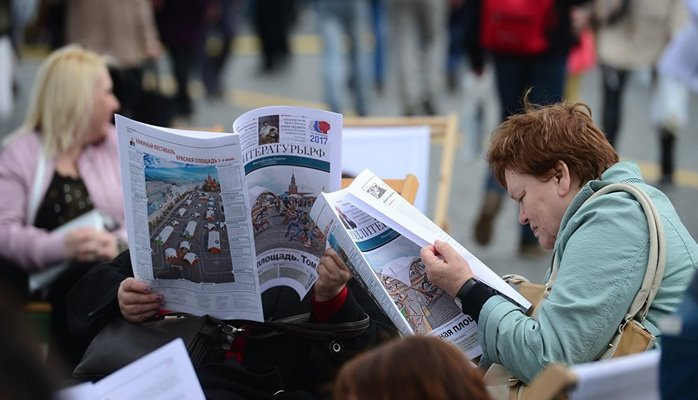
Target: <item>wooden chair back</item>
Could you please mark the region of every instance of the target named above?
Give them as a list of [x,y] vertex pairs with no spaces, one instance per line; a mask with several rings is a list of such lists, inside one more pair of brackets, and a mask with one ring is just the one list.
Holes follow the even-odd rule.
[[458,118],[456,113],[448,113],[450,114],[439,116],[411,117],[344,117],[344,127],[370,127],[374,128],[408,126],[420,126],[427,125],[430,129],[432,143],[441,146],[441,157],[439,166],[436,196],[432,220],[441,228],[448,232],[448,212],[452,187],[452,182],[458,131]]
[[[417,177],[413,174],[408,174],[402,179],[383,179],[391,188],[397,192],[404,198],[413,204],[415,200],[419,184]],[[342,188],[346,188],[353,180],[353,178],[342,178]]]

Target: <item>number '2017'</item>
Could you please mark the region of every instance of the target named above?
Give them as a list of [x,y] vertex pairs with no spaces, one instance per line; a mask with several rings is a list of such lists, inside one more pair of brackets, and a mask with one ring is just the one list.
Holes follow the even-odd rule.
[[310,141],[311,143],[326,144],[327,140],[327,137],[314,135],[311,135],[310,137]]

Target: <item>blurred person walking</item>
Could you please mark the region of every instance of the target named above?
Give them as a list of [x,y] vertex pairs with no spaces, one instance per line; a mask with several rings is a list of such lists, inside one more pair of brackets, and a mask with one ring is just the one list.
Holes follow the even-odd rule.
[[690,101],[690,91],[698,93],[698,36],[698,0],[684,0],[690,14],[690,21],[671,41],[666,47],[658,63],[658,77],[657,92],[653,104],[653,119],[658,128],[660,171],[660,184],[672,184],[674,180],[675,160],[675,144],[679,131],[687,125]]
[[95,53],[73,45],[55,51],[45,60],[38,73],[24,124],[5,140],[0,159],[0,269],[3,281],[25,297],[32,291],[32,297],[51,302],[50,334],[49,358],[65,359],[69,364],[77,362],[82,355],[74,352],[66,318],[66,297],[73,284],[95,263],[112,260],[126,242],[123,202],[116,135],[111,119],[119,104],[112,91],[112,82],[103,59]]
[[[354,110],[360,117],[368,114],[368,89],[371,83],[370,74],[370,57],[368,47],[368,39],[366,35],[370,28],[371,18],[368,0],[347,0],[340,2],[332,0],[315,0],[319,28],[323,41],[323,75],[325,98],[333,112],[344,113],[344,104],[345,88],[348,82],[354,98]],[[345,60],[345,38],[349,38],[348,49],[348,60]]]
[[396,60],[392,64],[396,67],[403,115],[408,116],[424,114],[435,115],[439,114],[437,100],[440,96],[445,57],[446,53],[445,49],[447,37],[447,0],[386,0],[390,27],[390,37]]
[[231,56],[232,42],[236,34],[240,20],[240,15],[242,8],[242,0],[210,0],[207,12],[206,23],[205,43],[203,49],[201,74],[207,97],[214,99],[222,99],[225,91],[225,86],[223,82],[224,72]]
[[663,50],[672,36],[684,24],[686,13],[681,0],[627,0],[612,2],[595,0],[594,5],[593,21],[596,28],[597,58],[601,68],[602,86],[602,119],[601,124],[611,144],[617,147],[623,112],[623,94],[630,72],[643,69],[647,70],[654,69]]
[[154,0],[155,17],[159,34],[162,41],[166,48],[174,74],[176,85],[176,90],[174,98],[176,116],[189,119],[194,111],[192,99],[189,93],[189,82],[192,71],[196,70],[200,67],[201,53],[204,43],[204,37],[207,11],[209,6],[209,0]]
[[386,54],[389,48],[387,40],[386,17],[386,13],[385,0],[370,0],[372,28],[373,28],[374,44],[373,54],[374,86],[378,93],[382,94],[386,79],[386,72],[387,64]]
[[464,37],[464,25],[465,13],[464,0],[449,0],[448,19],[448,40],[446,62],[446,84],[449,92],[454,93],[460,90],[461,82],[461,66],[464,60],[464,47],[463,43]]
[[[494,0],[467,0],[466,4],[465,21],[466,36],[465,43],[473,70],[477,73],[483,70],[486,51],[493,62],[496,87],[501,107],[502,121],[521,110],[523,93],[531,87],[530,100],[537,104],[548,104],[562,101],[569,50],[576,44],[577,31],[585,24],[581,23],[573,28],[571,17],[572,7],[586,4],[587,0],[550,0],[529,2]],[[501,207],[502,200],[506,193],[489,171],[486,177],[484,195],[474,229],[475,241],[481,245],[488,245],[492,237],[494,220]],[[521,255],[539,255],[541,251],[531,231],[523,226],[518,248]]]
[[580,7],[573,7],[571,11],[571,18],[573,27],[579,26],[573,29],[577,34],[577,44],[571,48],[569,54],[567,62],[567,75],[564,90],[564,96],[565,101],[572,103],[580,101],[580,88],[582,79],[585,74],[596,66],[596,55],[594,35],[592,27],[588,24],[591,14],[591,7],[585,6]]
[[108,55],[114,58],[118,64],[113,76],[116,95],[121,105],[120,113],[126,116],[133,117],[141,99],[143,70],[146,63],[159,57],[161,53],[161,48],[153,14],[153,6],[150,0],[68,0],[66,6],[66,38],[68,43],[77,43],[99,54]]
[[289,39],[290,31],[295,19],[295,14],[296,0],[251,0],[250,4],[252,8],[253,24],[261,43],[262,57],[262,64],[260,68],[260,73],[270,73],[276,71],[286,64],[290,56],[290,46]]

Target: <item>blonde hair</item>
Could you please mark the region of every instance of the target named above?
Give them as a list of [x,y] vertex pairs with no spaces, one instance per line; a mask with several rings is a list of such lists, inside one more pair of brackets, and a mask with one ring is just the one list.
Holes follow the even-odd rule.
[[96,92],[95,87],[100,71],[106,67],[104,59],[98,54],[75,45],[68,45],[51,53],[41,66],[31,96],[28,110],[22,129],[27,132],[36,131],[40,133],[45,153],[50,156],[71,148],[86,131],[92,111]]

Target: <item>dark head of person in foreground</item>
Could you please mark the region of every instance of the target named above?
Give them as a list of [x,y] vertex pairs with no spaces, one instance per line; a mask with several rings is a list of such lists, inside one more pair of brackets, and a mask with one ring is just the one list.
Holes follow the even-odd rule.
[[359,400],[364,399],[387,400],[475,400],[490,399],[485,388],[480,370],[472,364],[461,350],[454,345],[437,337],[425,336],[411,336],[403,338],[396,339],[370,351],[361,354],[342,367],[335,383],[334,400]]

